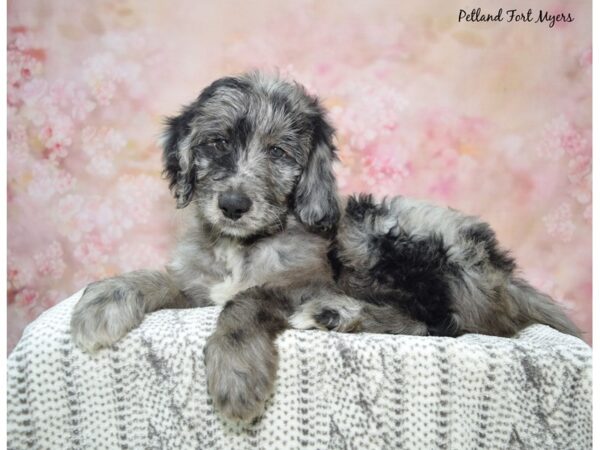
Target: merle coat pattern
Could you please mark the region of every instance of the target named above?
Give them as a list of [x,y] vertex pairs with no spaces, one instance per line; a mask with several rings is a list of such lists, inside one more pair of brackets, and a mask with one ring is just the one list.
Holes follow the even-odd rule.
[[73,311],[71,330],[74,342],[89,353],[113,344],[141,322],[146,314],[158,309],[224,305],[215,331],[204,347],[209,392],[217,409],[227,418],[248,421],[259,417],[273,388],[277,367],[276,336],[288,327],[420,335],[456,336],[471,332],[509,336],[533,322],[545,323],[569,334],[579,333],[554,302],[515,276],[515,262],[499,247],[493,231],[483,222],[455,211],[400,197],[378,203],[366,195],[339,200],[332,167],[335,156],[333,131],[318,100],[297,84],[255,73],[216,80],[178,115],[167,120],[163,146],[164,171],[179,207],[188,214],[188,225],[165,272],[137,271],[90,284]]

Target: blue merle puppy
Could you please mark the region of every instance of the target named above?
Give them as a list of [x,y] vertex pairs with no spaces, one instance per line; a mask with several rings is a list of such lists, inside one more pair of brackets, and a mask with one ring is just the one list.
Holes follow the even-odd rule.
[[199,97],[167,122],[163,146],[165,172],[179,207],[188,214],[188,225],[165,271],[137,271],[90,284],[72,312],[71,329],[73,340],[82,349],[91,353],[114,343],[142,322],[146,314],[159,309],[223,305],[215,330],[204,347],[208,389],[217,409],[227,418],[248,421],[259,417],[273,388],[278,360],[275,338],[288,327],[357,332],[450,336],[473,332],[509,337],[531,323],[543,323],[575,336],[579,332],[550,297],[540,293],[515,275],[515,261],[499,247],[493,232],[485,223],[455,211],[400,197],[377,203],[368,195],[339,200],[332,167],[335,156],[333,130],[318,99],[306,93],[300,85],[257,73],[219,79],[203,90]]

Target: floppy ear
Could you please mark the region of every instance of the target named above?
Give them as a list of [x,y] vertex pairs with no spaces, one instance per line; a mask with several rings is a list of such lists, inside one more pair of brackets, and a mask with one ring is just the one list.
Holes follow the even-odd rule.
[[337,193],[337,189],[332,164],[336,157],[336,149],[332,142],[334,131],[333,127],[325,120],[323,112],[319,106],[318,113],[313,120],[313,130],[312,145],[307,164],[296,186],[295,201],[295,212],[300,221],[309,227],[318,231],[325,231],[332,230],[336,226],[340,216],[340,210]]
[[163,161],[164,167],[163,174],[169,181],[169,187],[177,201],[177,208],[183,208],[189,204],[193,196],[195,185],[195,173],[193,169],[193,162],[191,156],[191,149],[185,148],[184,141],[190,131],[190,123],[193,116],[192,110],[188,106],[180,115],[167,118],[163,141]]

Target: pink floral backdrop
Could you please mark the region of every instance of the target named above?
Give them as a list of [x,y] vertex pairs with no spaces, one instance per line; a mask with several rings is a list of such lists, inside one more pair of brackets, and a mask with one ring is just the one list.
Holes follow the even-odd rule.
[[[167,260],[175,229],[174,203],[161,176],[160,150],[156,144],[163,116],[174,113],[214,78],[252,68],[278,69],[285,76],[297,79],[323,98],[337,129],[341,163],[336,171],[342,192],[365,191],[421,197],[479,215],[492,224],[504,245],[512,249],[526,278],[566,306],[591,343],[592,274],[591,229],[591,60],[591,1],[537,1],[535,6],[553,13],[571,13],[575,20],[550,27],[544,23],[457,23],[459,8],[471,9],[471,1],[447,0],[436,2],[290,0],[283,2],[229,0],[221,2],[177,1],[58,0],[8,2],[8,348],[14,347],[28,321],[93,280],[138,268],[160,268]],[[522,2],[485,2],[477,5],[490,12],[522,6]]]

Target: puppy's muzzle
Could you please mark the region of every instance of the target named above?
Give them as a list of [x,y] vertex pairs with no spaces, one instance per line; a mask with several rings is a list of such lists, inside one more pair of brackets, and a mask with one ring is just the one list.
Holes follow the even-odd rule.
[[229,191],[220,194],[218,198],[218,205],[224,216],[233,220],[237,220],[244,214],[249,211],[252,205],[252,201],[248,196],[241,192],[235,191]]

